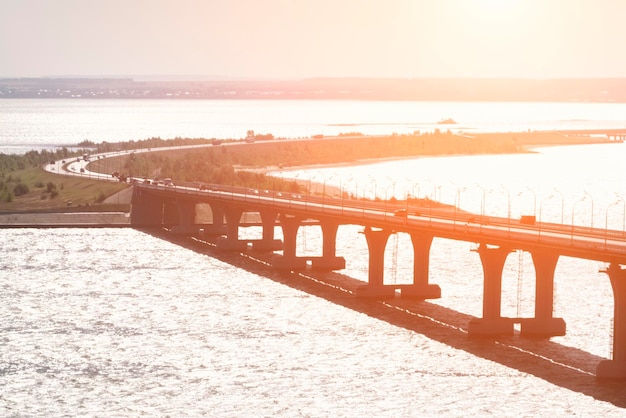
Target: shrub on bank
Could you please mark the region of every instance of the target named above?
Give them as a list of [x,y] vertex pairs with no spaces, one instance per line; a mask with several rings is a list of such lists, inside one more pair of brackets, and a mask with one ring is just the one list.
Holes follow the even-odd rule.
[[21,196],[26,194],[30,191],[29,187],[25,184],[21,182],[20,182],[14,186],[13,190],[13,194],[16,196]]

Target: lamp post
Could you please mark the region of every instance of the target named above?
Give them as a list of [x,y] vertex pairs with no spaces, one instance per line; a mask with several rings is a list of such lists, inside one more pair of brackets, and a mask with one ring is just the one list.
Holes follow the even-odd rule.
[[457,189],[455,205],[454,212],[454,223],[456,226],[457,216],[457,212],[460,208],[460,204],[461,192],[466,190],[468,188],[464,187],[466,186],[462,187],[457,186],[456,189]]
[[564,222],[564,196],[562,192],[561,192],[556,188],[554,188],[555,192],[559,194],[561,199],[561,224],[565,223]]
[[[390,177],[386,175],[386,179],[391,183],[392,187],[392,195],[391,197],[395,197],[395,189],[396,181]],[[385,199],[390,199],[390,198],[388,195],[388,185],[385,189]]]
[[372,184],[374,185],[373,194],[372,200],[376,200],[377,194],[377,183],[376,179],[371,176],[369,176],[367,177],[371,180],[364,186],[364,192],[363,194],[365,198],[365,193],[366,187]]
[[[295,184],[296,192],[299,193],[300,191],[299,177],[301,173],[300,171],[293,176],[293,180]],[[282,177],[283,180],[285,180],[285,177]],[[291,196],[291,192],[290,195]],[[290,198],[291,201],[291,197]]]
[[574,235],[574,220],[575,210],[577,203],[580,203],[586,201],[587,196],[583,196],[576,201],[575,201],[572,207],[571,224],[571,241],[573,245]]
[[538,234],[540,239],[541,233],[542,213],[543,205],[545,202],[555,197],[554,193],[553,195],[552,193],[551,195],[543,199],[540,204],[539,209],[539,229]]
[[364,185],[361,200],[362,198],[362,206],[363,214],[364,216],[365,207],[366,195],[366,191],[368,186],[373,183],[374,187],[374,199],[372,200],[375,200],[376,194],[376,180],[370,176],[370,181]]
[[[345,193],[347,193],[349,199],[358,197],[358,183],[355,178],[351,176],[344,184],[346,189]],[[351,185],[354,181],[354,193],[351,192],[352,187],[348,187],[348,185]]]
[[[318,178],[318,174],[314,174],[316,175],[309,176],[308,183],[308,194],[310,195],[314,195],[313,190],[313,184],[317,183]],[[317,189],[317,184],[316,186],[316,191]],[[315,182],[313,181],[314,179],[315,181]]]
[[500,184],[500,187],[506,192],[507,196],[507,216],[509,220],[509,224],[510,226],[511,212],[511,198],[509,189],[503,184]]
[[626,203],[623,197],[620,195],[616,193],[615,194],[618,199],[619,200],[617,201],[622,203],[623,212],[622,223],[622,232],[624,232],[626,228]]
[[427,178],[426,181],[430,183],[432,186],[433,191],[432,200],[436,201],[437,199],[437,192],[438,186],[429,178]]
[[342,188],[343,184],[342,177],[338,174],[336,174],[339,181],[339,197],[342,198]]
[[[624,202],[623,199],[614,202],[607,206],[605,216],[605,248],[606,250],[608,239],[608,219],[609,209],[613,206],[615,206],[620,203]],[[623,224],[623,228],[624,230],[624,226]]]
[[556,195],[552,194],[542,200],[539,207],[539,217],[538,221],[541,222],[542,222],[542,217],[543,207],[544,203],[551,199],[555,197],[555,196]]
[[392,185],[392,192],[390,197],[388,193],[389,189],[388,186],[385,190],[385,200],[388,201],[395,198],[395,187],[396,183],[395,181],[391,181]]
[[537,214],[536,209],[537,211],[537,197],[536,192],[529,187],[527,187],[526,190],[531,193],[533,194],[533,216],[536,216]]
[[334,180],[336,177],[339,181],[339,188],[341,188],[341,178],[338,174],[337,172],[332,172],[327,178],[325,175],[324,182],[324,186],[323,193],[325,197],[326,195],[325,185],[327,180],[329,185],[332,189],[331,192],[331,198],[334,197],[334,191],[337,188],[333,185],[334,183],[333,179]]
[[[593,228],[594,214],[594,200],[592,195],[586,191],[584,191],[585,196],[589,197],[591,204],[590,224],[590,227]],[[622,201],[623,203],[623,198]]]
[[[406,186],[406,195],[411,197],[414,198],[418,198],[419,196],[419,182],[415,182],[413,181],[407,176],[406,178],[405,176]],[[416,195],[415,190],[416,186],[418,191]],[[411,190],[411,194],[409,194],[409,189]]]
[[[307,193],[306,206],[304,207],[308,207],[308,203],[309,203],[313,194],[313,189],[312,191],[313,184],[317,184],[316,183],[317,179],[317,174],[315,175],[309,176],[308,183]],[[316,180],[315,182],[312,180]]]
[[[354,179],[351,175],[347,180],[346,182],[343,182],[341,187],[340,188],[340,194],[342,210],[343,212],[344,198],[344,194],[347,194],[349,200],[350,198],[350,193],[348,188],[348,184],[351,184],[354,180]],[[344,191],[343,187],[346,187],[346,191]]]
[[[417,182],[412,185],[412,197],[416,199],[418,199],[420,195],[420,187],[419,182]],[[417,193],[415,193],[415,187],[417,187]]]
[[575,201],[572,207],[572,211],[571,220],[572,229],[573,231],[574,223],[575,209],[577,204],[582,202],[586,201],[587,197],[586,196],[582,196],[582,197]]
[[592,205],[591,206],[590,227],[593,228],[593,224],[594,204],[593,198],[589,193],[585,191],[583,196],[580,198],[575,202],[574,203],[572,207],[572,218],[571,222],[572,226],[572,231],[574,226],[575,210],[577,204],[583,202],[587,201],[588,197]]
[[476,182],[476,186],[482,191],[481,203],[480,208],[480,215],[483,216],[484,216],[485,212],[485,202],[487,191],[486,189],[477,183]]

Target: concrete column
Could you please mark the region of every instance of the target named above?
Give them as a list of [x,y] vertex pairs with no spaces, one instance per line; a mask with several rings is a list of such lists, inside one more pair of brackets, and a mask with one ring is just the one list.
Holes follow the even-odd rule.
[[201,234],[207,236],[218,236],[222,235],[227,234],[227,230],[226,225],[224,219],[226,210],[225,205],[215,202],[210,202],[209,205],[211,209],[212,223],[210,224],[201,224]]
[[613,347],[612,360],[604,360],[599,363],[597,367],[596,374],[598,378],[621,379],[626,379],[626,270],[616,263],[611,263],[606,272],[609,276],[614,295],[614,312]]
[[198,227],[196,224],[196,202],[189,200],[178,200],[177,203],[178,221],[178,225],[172,228],[172,232],[182,234],[194,235],[198,233]]
[[414,254],[413,285],[401,287],[401,298],[424,299],[432,299],[441,297],[441,288],[435,284],[429,284],[429,254],[431,246],[433,240],[433,236],[429,234],[420,233],[410,234],[413,247]]
[[163,203],[162,199],[155,195],[144,190],[134,187],[131,199],[131,214],[130,219],[131,225],[139,227],[161,227],[163,223]]
[[260,215],[262,223],[262,240],[252,241],[252,249],[256,251],[263,251],[270,252],[276,250],[280,250],[283,248],[282,241],[274,239],[274,231],[276,224],[277,212],[269,210],[260,211]]
[[554,290],[554,273],[559,258],[559,254],[554,252],[542,250],[538,250],[531,253],[535,269],[536,279],[535,304],[535,317],[527,319],[520,319],[521,327],[520,332],[522,336],[548,337],[565,335],[566,324],[562,318],[553,318],[553,312]]
[[296,253],[297,235],[301,222],[300,218],[283,215],[281,216],[280,223],[283,233],[284,242],[283,247],[283,254],[285,257],[296,258]]
[[239,240],[239,224],[243,210],[236,207],[230,207],[226,209],[225,215],[227,224],[226,225],[226,235],[218,237],[216,244],[217,249],[228,251],[236,250],[241,251],[247,249],[247,242]]
[[312,259],[312,268],[315,270],[325,271],[340,270],[345,268],[345,258],[336,256],[336,237],[339,225],[338,223],[330,221],[322,221],[320,225],[322,230],[323,246],[322,253],[322,257],[317,257]]
[[390,230],[373,230],[367,226],[363,232],[367,242],[369,253],[368,280],[368,284],[357,289],[357,297],[378,299],[391,298],[395,297],[395,287],[384,287],[384,254],[387,242],[391,232]]
[[306,259],[297,257],[296,255],[297,233],[300,226],[301,220],[300,218],[282,214],[280,218],[280,223],[283,233],[283,255],[277,255],[272,258],[272,266],[281,270],[304,270],[306,267]]
[[225,219],[224,221],[225,213],[225,207],[223,204],[219,204],[215,202],[209,204],[211,209],[212,221],[212,225],[218,227],[216,226],[221,226],[225,225]]
[[483,267],[484,277],[483,302],[483,318],[475,318],[470,321],[468,330],[469,336],[484,336],[504,334],[512,335],[514,330],[514,323],[512,319],[501,317],[502,270],[507,257],[510,252],[509,248],[498,247],[492,248],[480,243],[478,251]]
[[180,224],[179,216],[179,213],[177,201],[172,199],[166,199],[163,204],[163,225],[169,228]]

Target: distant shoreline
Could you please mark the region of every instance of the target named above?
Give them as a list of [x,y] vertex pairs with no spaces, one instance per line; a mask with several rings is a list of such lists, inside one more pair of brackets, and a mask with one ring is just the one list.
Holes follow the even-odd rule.
[[119,99],[170,99],[175,100],[198,99],[311,100],[422,101],[534,102],[571,102],[626,103],[626,78],[527,79],[529,78],[361,78],[354,77],[336,78],[315,78],[288,80],[197,79],[134,79],[130,77],[104,78],[85,77],[59,78],[0,78],[0,98],[18,98]]
[[[427,158],[437,158],[457,156],[500,155],[492,153],[487,152],[475,154],[459,153],[404,156],[376,157],[366,158],[351,161],[341,162],[324,163],[291,165],[284,167],[280,167],[276,165],[272,165],[257,167],[236,166],[234,169],[260,173],[285,172],[318,169],[324,169],[336,167],[342,167],[359,166],[386,162],[408,160]],[[563,146],[569,146],[620,143],[617,141],[611,141],[607,139],[592,139],[592,137],[571,137],[564,136],[563,142],[551,142],[522,145],[520,151],[510,153],[512,154],[529,153],[537,153],[542,149]],[[538,136],[541,133],[533,133]],[[570,140],[565,139],[570,138]]]

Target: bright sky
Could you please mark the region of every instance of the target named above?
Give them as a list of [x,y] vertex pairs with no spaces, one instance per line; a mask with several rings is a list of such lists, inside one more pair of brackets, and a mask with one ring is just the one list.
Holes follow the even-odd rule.
[[0,77],[18,77],[72,75],[192,75],[261,78],[349,77],[518,77],[541,78],[576,77],[626,77],[626,0],[0,0]]

